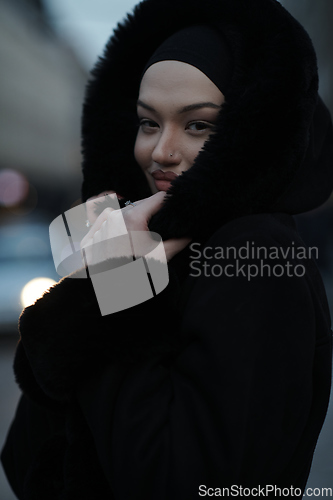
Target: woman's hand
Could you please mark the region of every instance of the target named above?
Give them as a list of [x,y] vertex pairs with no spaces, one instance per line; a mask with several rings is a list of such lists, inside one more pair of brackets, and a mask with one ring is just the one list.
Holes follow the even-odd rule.
[[109,198],[113,198],[116,202],[117,198],[116,192],[111,190],[106,190],[101,193],[88,199],[85,204],[87,217],[91,227],[94,224],[100,214],[101,214],[102,210],[98,210],[98,204],[104,205],[102,204]]
[[[156,248],[158,244],[151,236],[148,226],[149,220],[162,206],[166,193],[161,191],[148,198],[141,200],[135,202],[135,206],[129,205],[122,209],[117,210],[112,208],[107,208],[96,218],[90,230],[81,242],[81,249],[84,250],[87,264],[92,265],[106,260],[111,258],[125,256],[129,257],[135,255],[135,257],[146,255]],[[166,259],[168,261],[187,246],[190,242],[192,238],[173,238],[163,242]],[[94,219],[93,212],[98,196],[90,199],[86,202],[87,210],[87,214],[91,223]],[[108,195],[116,200],[116,193],[108,191]],[[158,255],[155,251],[154,258]],[[161,260],[165,260],[161,254]]]

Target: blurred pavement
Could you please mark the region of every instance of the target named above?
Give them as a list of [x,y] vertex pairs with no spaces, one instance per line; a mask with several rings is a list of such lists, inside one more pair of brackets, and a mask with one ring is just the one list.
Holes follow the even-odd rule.
[[[2,449],[9,427],[15,413],[18,400],[21,392],[15,382],[12,366],[15,349],[18,339],[18,335],[13,334],[12,338],[0,335],[0,413],[0,448]],[[0,466],[0,500],[16,500],[16,497],[12,491],[6,479],[2,466]]]

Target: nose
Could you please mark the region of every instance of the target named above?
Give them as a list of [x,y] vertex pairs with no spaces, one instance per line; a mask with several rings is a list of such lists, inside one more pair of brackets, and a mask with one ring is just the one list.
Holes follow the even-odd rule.
[[162,166],[166,167],[179,165],[181,161],[181,156],[178,145],[177,132],[169,130],[163,130],[160,134],[157,141],[152,153],[152,160],[156,163]]

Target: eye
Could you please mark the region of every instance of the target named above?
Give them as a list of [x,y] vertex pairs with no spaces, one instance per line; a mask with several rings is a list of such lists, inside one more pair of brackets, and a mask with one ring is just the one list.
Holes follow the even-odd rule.
[[213,129],[213,125],[206,122],[198,121],[197,122],[193,122],[188,125],[188,129],[196,132],[200,132],[204,131],[208,129],[211,130]]
[[158,127],[158,124],[155,122],[151,120],[147,119],[141,119],[139,123],[142,128],[145,129],[153,129]]

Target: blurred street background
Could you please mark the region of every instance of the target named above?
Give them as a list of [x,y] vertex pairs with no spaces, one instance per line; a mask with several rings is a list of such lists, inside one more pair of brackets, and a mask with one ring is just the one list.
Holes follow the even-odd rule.
[[[56,216],[79,203],[81,182],[80,121],[84,89],[91,69],[116,25],[138,3],[133,0],[0,0],[0,248],[0,449],[3,444],[16,407],[20,392],[14,380],[12,364],[18,337],[17,322],[22,308],[32,302],[52,283],[61,279],[55,272],[49,242],[48,226]],[[333,115],[333,0],[283,0],[282,4],[297,18],[310,34],[317,53],[320,78],[320,94]],[[320,248],[318,264],[324,280],[331,311],[333,316],[333,197],[322,208],[295,218],[301,234],[306,244]],[[333,401],[317,446],[308,486],[314,488],[333,487]],[[14,496],[0,466],[0,500],[15,500]]]

